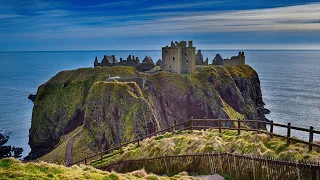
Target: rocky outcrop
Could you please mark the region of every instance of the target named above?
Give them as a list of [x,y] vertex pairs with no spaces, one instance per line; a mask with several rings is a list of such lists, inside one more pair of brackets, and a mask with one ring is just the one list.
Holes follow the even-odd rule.
[[36,95],[30,94],[28,97],[28,99],[32,101],[33,103],[35,101],[36,97]]
[[[63,134],[67,134],[81,125],[87,138],[85,145],[92,150],[104,150],[118,145],[123,142],[133,140],[133,139],[186,120],[191,117],[200,118],[256,119],[264,119],[264,105],[262,98],[259,79],[257,74],[250,66],[243,65],[238,67],[206,66],[197,69],[195,73],[184,75],[165,72],[159,72],[151,75],[137,72],[133,67],[102,67],[81,69],[61,72],[46,83],[39,87],[34,105],[29,139],[29,143],[32,150],[28,158],[34,159],[54,149]],[[147,79],[144,89],[140,89],[135,83],[103,82],[110,76],[130,77],[138,76]]]
[[89,139],[88,145],[92,148],[98,147],[104,150],[120,145],[120,143],[133,140],[137,137],[142,137],[159,129],[159,125],[151,107],[147,100],[143,97],[139,86],[135,83],[104,82],[96,82],[89,91],[86,101],[84,127],[87,131]]

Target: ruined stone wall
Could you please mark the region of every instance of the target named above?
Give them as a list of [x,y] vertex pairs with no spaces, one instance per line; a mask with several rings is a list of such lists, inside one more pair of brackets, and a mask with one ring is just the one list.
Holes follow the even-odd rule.
[[161,66],[162,70],[175,73],[180,73],[181,71],[181,55],[182,49],[179,47],[163,47],[162,50],[162,62]]
[[242,64],[242,60],[240,59],[236,59],[232,58],[234,59],[226,59],[223,61],[223,65],[224,67],[233,66],[237,66]]
[[187,47],[182,50],[182,57],[183,55],[182,62],[182,71],[180,72],[185,73],[191,73],[194,69],[196,65],[195,52],[195,47]]

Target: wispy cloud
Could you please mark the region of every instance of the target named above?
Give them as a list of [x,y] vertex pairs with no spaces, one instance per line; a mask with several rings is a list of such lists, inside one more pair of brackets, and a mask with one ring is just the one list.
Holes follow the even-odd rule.
[[0,19],[7,19],[20,18],[24,16],[17,14],[16,14],[0,14]]
[[121,6],[128,5],[132,4],[132,1],[114,1],[116,2],[111,2],[95,5],[87,6],[79,7],[82,8],[95,8],[108,7]]
[[[77,11],[65,8],[64,4],[45,3],[34,6],[30,5],[34,9],[32,15],[27,15],[19,14],[14,11],[6,12],[0,15],[0,38],[11,37],[24,39],[28,38],[33,39],[39,38],[46,39],[53,39],[58,38],[62,39],[71,38],[121,38],[142,36],[169,35],[211,34],[218,32],[279,32],[283,32],[320,31],[320,3],[262,9],[241,10],[233,11],[199,11],[186,10],[182,11],[177,10],[192,7],[204,7],[211,3],[223,3],[227,1],[220,1],[216,2],[207,2],[180,4],[174,4],[167,6],[153,6],[148,9],[171,9],[172,11],[163,12],[132,10],[133,14],[121,14],[90,11]],[[120,5],[116,3],[130,3],[127,1],[119,1],[114,3],[109,3],[97,5],[94,7],[103,7]]]
[[183,9],[188,8],[205,7],[211,7],[212,5],[216,5],[228,3],[231,1],[210,1],[208,2],[196,2],[190,3],[172,4],[162,5],[154,6],[142,9],[143,10],[154,10],[171,9]]

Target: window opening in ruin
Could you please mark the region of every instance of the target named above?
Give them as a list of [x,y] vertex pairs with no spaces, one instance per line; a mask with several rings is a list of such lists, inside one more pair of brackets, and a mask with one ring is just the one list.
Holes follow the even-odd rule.
[[173,57],[173,60],[175,60],[175,57]]
[[185,56],[187,56],[187,53],[185,53]]
[[167,50],[164,52],[167,53]]

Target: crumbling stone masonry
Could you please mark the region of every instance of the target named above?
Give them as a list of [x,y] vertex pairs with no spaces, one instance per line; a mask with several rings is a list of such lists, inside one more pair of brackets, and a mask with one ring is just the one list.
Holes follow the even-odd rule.
[[161,64],[161,70],[176,73],[190,73],[194,71],[196,65],[195,48],[196,47],[193,47],[192,41],[188,41],[188,48],[186,45],[186,41],[181,41],[180,43],[176,41],[175,43],[171,42],[171,46],[162,47],[162,62],[158,64]]

